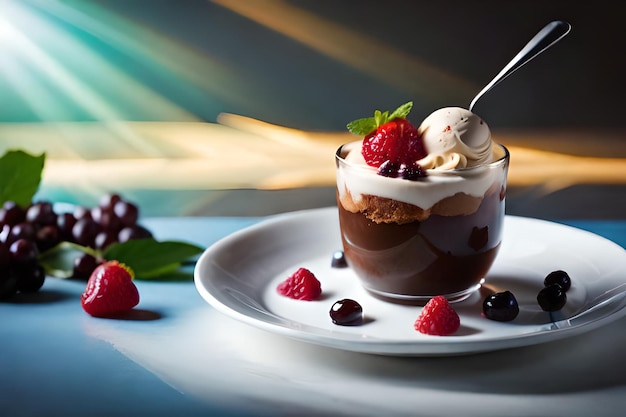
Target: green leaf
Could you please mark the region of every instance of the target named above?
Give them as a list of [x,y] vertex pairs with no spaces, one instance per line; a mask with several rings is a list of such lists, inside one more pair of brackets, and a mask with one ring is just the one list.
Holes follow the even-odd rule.
[[413,102],[408,102],[398,107],[391,115],[388,111],[382,112],[379,110],[375,110],[373,117],[363,118],[352,121],[346,125],[347,129],[353,134],[362,136],[367,135],[375,131],[380,126],[396,118],[406,118],[412,109]]
[[123,243],[115,243],[106,248],[103,254],[104,259],[111,260],[117,260],[127,265],[133,269],[136,279],[150,279],[171,271],[180,266],[182,262],[202,252],[203,248],[188,243],[175,241],[157,241],[151,238],[131,240]]
[[25,207],[31,204],[33,198],[39,187],[45,160],[45,152],[38,156],[34,156],[20,150],[12,150],[5,153],[0,159],[0,205],[7,201],[12,200],[22,207]]
[[47,275],[59,278],[70,278],[73,274],[74,259],[87,253],[97,257],[98,256],[97,252],[93,249],[69,242],[63,242],[56,246],[39,255],[38,261],[44,268]]
[[359,135],[366,135],[374,131],[377,127],[375,119],[371,117],[365,118],[355,120],[347,124],[347,128],[352,134]]
[[413,103],[414,102],[410,101],[398,107],[389,117],[389,121],[394,119],[397,118],[406,118],[412,109]]

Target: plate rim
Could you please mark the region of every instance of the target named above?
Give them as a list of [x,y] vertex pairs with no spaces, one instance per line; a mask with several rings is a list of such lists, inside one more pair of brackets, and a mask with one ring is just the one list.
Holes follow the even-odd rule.
[[[194,271],[194,285],[204,301],[221,313],[237,320],[267,331],[301,341],[327,347],[356,352],[395,356],[451,356],[486,352],[534,345],[570,337],[607,324],[626,315],[626,305],[618,310],[578,325],[555,329],[468,341],[464,343],[450,343],[464,336],[435,337],[422,340],[391,341],[382,339],[357,340],[353,337],[343,338],[336,332],[329,336],[328,331],[303,323],[293,327],[251,316],[236,310],[220,301],[204,284],[203,270],[214,252],[219,253],[220,249],[253,233],[259,233],[277,224],[282,225],[286,222],[310,221],[314,216],[329,217],[331,212],[336,213],[337,206],[326,207],[293,211],[269,216],[252,225],[240,229],[220,239],[205,249],[198,259]],[[592,232],[569,225],[547,220],[506,214],[505,219],[505,234],[507,222],[528,222],[545,224],[551,227],[560,228],[595,239],[626,253],[626,250],[616,243]],[[285,317],[280,318],[286,321],[293,321]],[[471,349],[466,348],[471,344]]]

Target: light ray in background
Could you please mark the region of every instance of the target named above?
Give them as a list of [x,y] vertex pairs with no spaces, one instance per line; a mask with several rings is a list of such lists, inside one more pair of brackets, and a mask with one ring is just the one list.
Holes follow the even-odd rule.
[[[186,109],[183,97],[209,107],[230,104],[235,108],[252,111],[285,99],[283,94],[270,94],[282,81],[256,74],[254,66],[244,66],[231,55],[214,55],[168,36],[165,31],[127,18],[93,2],[46,0],[18,1],[0,0],[0,76],[8,81],[8,92],[26,101],[42,123],[0,123],[0,154],[16,146],[34,153],[47,152],[47,160],[41,198],[89,205],[105,191],[116,190],[146,207],[148,215],[205,215],[224,194],[206,192],[218,190],[285,190],[311,187],[332,188],[334,184],[334,151],[340,143],[355,138],[344,132],[321,132],[281,126],[233,114],[221,114],[216,123],[208,123]],[[479,88],[364,35],[347,29],[286,2],[274,0],[239,2],[212,0],[216,4],[249,20],[256,30],[258,24],[325,57],[432,102],[443,95],[440,87],[447,84],[457,96],[470,97]],[[509,185],[537,189],[542,195],[575,185],[625,184],[624,155],[605,152],[590,158],[562,154],[564,147],[545,152],[545,145],[536,145],[538,152],[528,148],[530,138],[541,144],[549,143],[554,136],[544,131],[534,135],[519,131],[518,137],[494,132],[516,155],[511,165]],[[249,202],[241,200],[222,214],[247,215],[255,213]],[[362,51],[373,49],[388,64],[384,70],[369,64]],[[579,132],[579,141],[566,134],[568,150],[585,148],[589,134]],[[314,99],[295,97],[305,106],[316,100],[328,100],[324,90]],[[602,143],[622,143],[620,132],[611,132]],[[0,120],[6,117],[1,113],[12,104],[4,99],[0,101]],[[86,121],[79,123],[72,121],[78,111]],[[216,16],[199,16],[214,24]],[[287,102],[276,108],[301,104]],[[149,199],[135,197],[152,192]],[[181,201],[181,193],[189,192],[185,201]],[[321,77],[315,86],[322,87]],[[240,24],[246,19],[233,19]]]
[[[325,55],[377,78],[406,92],[411,96],[424,97],[428,102],[441,103],[469,100],[481,87],[446,71],[409,55],[394,47],[364,33],[355,32],[313,14],[282,0],[242,1],[220,0],[209,0],[301,43]],[[371,58],[376,56],[376,64]]]

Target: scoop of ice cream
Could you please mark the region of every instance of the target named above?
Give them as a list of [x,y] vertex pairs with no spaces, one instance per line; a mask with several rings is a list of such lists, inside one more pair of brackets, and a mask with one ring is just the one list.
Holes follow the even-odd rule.
[[466,168],[493,162],[493,154],[490,128],[480,117],[468,110],[458,107],[446,107],[435,111],[425,119],[417,129],[422,138],[428,155],[417,162],[425,169],[445,169]]

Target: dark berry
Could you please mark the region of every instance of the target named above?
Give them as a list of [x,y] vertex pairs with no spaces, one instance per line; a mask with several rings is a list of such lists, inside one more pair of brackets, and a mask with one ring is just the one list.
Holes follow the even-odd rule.
[[346,268],[348,265],[343,251],[342,250],[338,250],[333,253],[333,255],[331,263],[331,267],[336,268]]
[[542,310],[550,312],[557,311],[561,309],[565,304],[567,299],[566,294],[562,287],[558,284],[550,284],[542,289],[537,296],[537,300]]
[[6,240],[7,243],[12,243],[19,239],[34,240],[36,233],[35,228],[33,224],[28,222],[21,222],[11,227],[10,231]]
[[12,259],[11,260],[11,255],[9,249],[9,245],[5,244],[4,242],[0,242],[0,270],[1,270],[8,267],[11,263]]
[[149,230],[144,227],[140,225],[136,224],[136,225],[124,227],[120,231],[117,238],[120,243],[127,242],[125,241],[137,239],[151,238],[152,234]]
[[91,211],[89,208],[82,206],[78,206],[73,210],[73,215],[76,220],[77,221],[84,218],[91,218]]
[[122,198],[117,194],[113,193],[111,194],[106,194],[101,197],[99,201],[99,206],[103,208],[109,209],[113,209],[113,208],[117,202],[122,200]]
[[60,235],[59,230],[56,224],[42,226],[36,233],[36,241],[39,251],[43,252],[57,245],[62,240]]
[[116,202],[113,209],[116,216],[120,219],[121,223],[125,226],[130,226],[135,225],[138,219],[138,215],[139,211],[137,206],[132,203],[122,200]]
[[492,294],[486,297],[483,302],[483,312],[485,317],[491,320],[504,322],[511,321],[516,318],[519,313],[519,305],[514,295],[509,290]]
[[73,241],[72,229],[77,221],[72,213],[62,213],[57,216],[57,225],[60,235],[63,240]]
[[88,254],[84,254],[79,256],[74,259],[73,268],[73,273],[72,277],[78,279],[82,279],[87,280],[98,265],[99,263],[97,259],[92,255]]
[[113,243],[117,243],[117,232],[105,230],[100,232],[95,236],[94,241],[94,247],[97,249],[104,249]]
[[0,229],[0,242],[9,244],[9,237],[11,230],[11,226],[7,224],[4,224]]
[[9,249],[12,261],[16,263],[25,263],[35,261],[39,253],[36,245],[33,240],[22,239],[18,239],[10,245]]
[[18,265],[15,268],[15,272],[17,276],[17,291],[25,293],[33,293],[38,291],[43,286],[46,277],[44,268],[38,262],[34,261]]
[[14,268],[5,268],[0,270],[0,299],[7,299],[13,296],[17,291],[17,277],[13,269]]
[[329,313],[333,323],[339,325],[349,326],[362,324],[363,318],[363,310],[361,305],[353,299],[343,299],[335,302],[332,306]]
[[122,225],[120,220],[113,211],[113,208],[106,208],[98,206],[91,209],[91,218],[95,221],[105,230],[117,233]]
[[26,221],[38,225],[47,225],[56,223],[56,215],[50,202],[38,202],[33,204],[27,209],[26,214]]
[[94,243],[96,235],[100,232],[101,228],[90,216],[86,216],[76,221],[72,229],[72,235],[75,242],[79,244],[84,246],[95,247],[95,243]]
[[559,284],[566,293],[571,287],[571,280],[567,272],[561,270],[557,270],[550,273],[545,277],[544,282],[544,286],[548,286],[552,284]]
[[427,172],[420,165],[416,163],[410,164],[401,164],[399,171],[399,175],[404,179],[412,181],[418,180],[420,178],[427,176]]
[[394,162],[387,160],[382,163],[379,167],[377,173],[382,176],[388,177],[395,178],[399,176],[399,171],[401,166],[400,163]]
[[25,211],[18,205],[14,202],[9,200],[5,202],[0,210],[0,224],[6,224],[11,226],[24,221],[25,217]]

